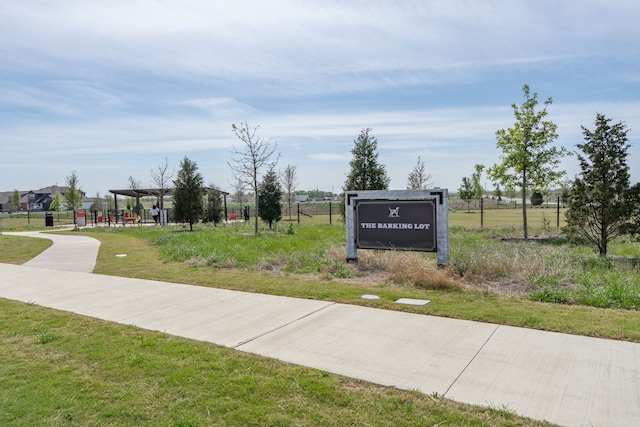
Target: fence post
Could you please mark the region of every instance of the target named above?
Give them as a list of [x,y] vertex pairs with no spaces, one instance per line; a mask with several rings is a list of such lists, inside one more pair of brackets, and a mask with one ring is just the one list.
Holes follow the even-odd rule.
[[299,226],[300,224],[300,204],[298,201],[297,206],[297,220]]
[[557,228],[559,228],[560,222],[560,196],[558,196],[557,199]]
[[483,229],[483,216],[484,212],[483,207],[483,199],[481,196],[480,201],[481,219],[481,229]]
[[332,225],[332,203],[330,200],[329,205],[329,213],[330,225]]

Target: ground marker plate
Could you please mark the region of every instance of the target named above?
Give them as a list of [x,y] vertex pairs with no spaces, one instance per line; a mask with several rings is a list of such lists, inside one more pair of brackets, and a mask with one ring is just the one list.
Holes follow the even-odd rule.
[[416,305],[421,306],[430,303],[430,300],[415,299],[407,298],[401,298],[395,301],[397,303],[411,305]]

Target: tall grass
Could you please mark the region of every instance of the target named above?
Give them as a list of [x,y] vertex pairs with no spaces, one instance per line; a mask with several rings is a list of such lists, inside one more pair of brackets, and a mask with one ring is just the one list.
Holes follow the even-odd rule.
[[132,227],[96,231],[126,233],[145,239],[155,246],[165,261],[183,263],[190,266],[219,269],[242,269],[283,274],[311,274],[326,280],[343,280],[396,285],[425,289],[461,290],[466,289],[495,294],[529,298],[538,301],[617,308],[638,309],[640,296],[640,244],[625,240],[617,241],[611,245],[611,258],[600,260],[592,248],[574,246],[560,236],[536,230],[531,234],[539,237],[523,242],[518,228],[480,230],[457,227],[450,227],[450,264],[444,269],[438,267],[434,254],[388,251],[358,251],[358,263],[346,263],[344,227],[329,224],[288,227],[281,225],[274,230],[263,230],[255,236],[248,224],[239,223],[217,227],[201,226],[194,232],[185,232],[181,228]]
[[541,240],[524,241],[513,237],[513,230],[509,229],[498,232],[493,230],[483,231],[477,231],[458,228],[452,228],[450,235],[451,260],[450,267],[454,273],[470,283],[497,282],[497,281],[516,282],[533,285],[531,278],[543,274],[564,279],[575,266],[574,253],[566,250],[568,243],[564,240],[556,238]]

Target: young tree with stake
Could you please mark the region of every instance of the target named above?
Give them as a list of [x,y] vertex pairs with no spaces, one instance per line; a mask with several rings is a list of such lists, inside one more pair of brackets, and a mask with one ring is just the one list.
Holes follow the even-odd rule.
[[552,182],[556,182],[563,176],[565,172],[555,170],[562,158],[568,153],[564,147],[549,146],[558,137],[557,126],[551,121],[544,119],[548,115],[546,108],[552,104],[552,97],[546,99],[543,110],[535,111],[538,104],[538,97],[535,92],[531,97],[529,86],[525,84],[522,89],[526,101],[520,106],[512,104],[513,109],[516,120],[512,128],[504,129],[496,131],[497,147],[502,150],[501,162],[490,167],[487,172],[491,179],[507,187],[511,186],[520,188],[522,197],[522,211],[524,235],[524,239],[528,240],[527,205],[527,189],[534,188],[547,188]]
[[279,156],[276,152],[277,147],[277,143],[270,140],[265,140],[257,136],[258,127],[250,128],[246,121],[238,125],[232,124],[232,131],[241,142],[242,144],[240,148],[233,147],[233,156],[231,160],[228,164],[235,179],[251,189],[254,195],[255,215],[254,233],[258,235],[259,199],[259,180],[261,172],[264,168],[271,169],[275,168]]

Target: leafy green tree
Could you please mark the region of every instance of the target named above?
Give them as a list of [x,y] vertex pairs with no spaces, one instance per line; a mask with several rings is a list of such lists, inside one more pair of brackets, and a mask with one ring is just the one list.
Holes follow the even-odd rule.
[[259,195],[258,199],[259,203],[259,215],[262,220],[268,223],[270,229],[272,228],[272,224],[281,220],[282,214],[280,201],[282,196],[282,190],[276,173],[272,167],[265,175],[259,189]]
[[207,200],[206,211],[204,217],[204,222],[209,222],[214,224],[214,227],[218,223],[222,222],[224,218],[223,212],[224,210],[222,200],[222,194],[219,188],[212,184],[207,192]]
[[472,175],[471,178],[473,190],[473,199],[480,199],[484,196],[485,190],[481,184],[481,180],[482,172],[486,166],[477,163],[474,167],[475,171]]
[[76,171],[72,171],[71,175],[66,177],[66,187],[64,195],[65,197],[65,207],[68,209],[73,211],[74,215],[74,225],[76,225],[76,218],[75,213],[76,209],[82,206],[82,191],[78,185],[78,179]]
[[499,184],[498,184],[493,194],[494,194],[495,197],[499,199],[497,200],[501,200],[502,195],[503,193],[501,189],[500,188]]
[[[137,215],[140,215],[142,207],[138,204],[139,202],[139,198],[133,197],[128,197],[127,200],[127,205],[128,209],[132,209]],[[129,185],[129,189],[134,190],[138,190],[142,188],[141,182],[132,176],[130,175],[128,178]]]
[[12,204],[16,207],[16,210],[20,210],[21,202],[21,195],[19,190],[18,189],[14,189],[11,200],[12,200]]
[[380,164],[378,160],[377,145],[377,139],[373,136],[369,136],[370,128],[362,129],[358,137],[354,142],[354,147],[351,151],[353,157],[350,163],[350,171],[347,177],[343,188],[345,191],[356,190],[387,190],[391,179],[387,175],[384,165]]
[[545,120],[547,113],[546,107],[552,104],[552,98],[546,99],[543,110],[537,111],[538,99],[536,92],[531,97],[529,85],[524,84],[523,89],[525,100],[519,108],[514,102],[512,106],[516,120],[513,128],[504,129],[496,131],[497,147],[502,150],[501,163],[495,164],[486,171],[494,182],[498,182],[506,186],[512,186],[521,188],[524,240],[528,240],[527,207],[527,188],[546,188],[553,182],[557,181],[565,172],[555,170],[567,152],[564,147],[549,146],[558,136],[556,132],[557,126],[551,121]]
[[470,210],[469,207],[470,202],[474,197],[475,191],[472,179],[467,177],[463,177],[461,186],[458,190],[458,195],[462,201],[467,202],[468,211]]
[[408,177],[407,188],[409,190],[421,190],[429,188],[432,184],[431,180],[432,176],[425,171],[426,166],[424,163],[419,156],[417,163]]
[[49,207],[50,210],[55,211],[59,211],[61,207],[61,201],[60,194],[56,193],[53,197]]
[[588,241],[598,247],[600,256],[606,257],[607,253],[608,243],[620,235],[632,232],[634,228],[633,216],[637,210],[639,186],[630,187],[630,175],[627,160],[629,146],[626,126],[621,122],[611,125],[611,120],[602,114],[597,114],[593,131],[582,126],[585,143],[576,145],[584,154],[578,154],[581,171],[578,177],[573,181],[569,198],[569,208],[566,213],[567,226],[563,229],[571,239]]
[[636,183],[635,185],[631,187],[629,197],[630,195],[630,203],[632,207],[633,211],[632,217],[630,222],[626,225],[622,227],[625,234],[629,234],[634,240],[640,241],[640,183]]
[[179,171],[175,180],[173,181],[174,185],[173,195],[174,207],[174,215],[177,222],[188,222],[192,232],[194,223],[197,223],[202,216],[204,211],[204,205],[202,189],[204,181],[202,175],[198,172],[197,163],[185,157],[181,162]]
[[530,198],[532,206],[541,206],[543,202],[543,195],[540,191],[536,190],[535,190]]

